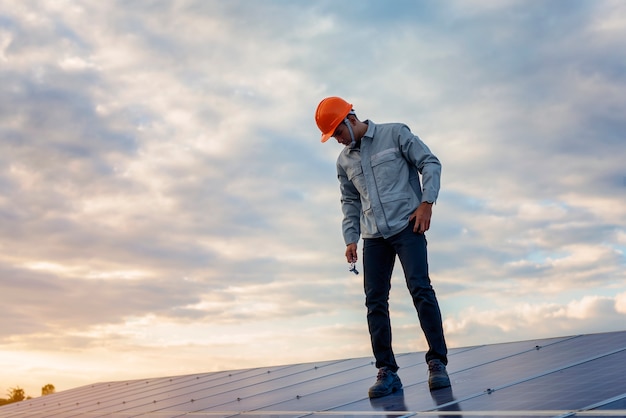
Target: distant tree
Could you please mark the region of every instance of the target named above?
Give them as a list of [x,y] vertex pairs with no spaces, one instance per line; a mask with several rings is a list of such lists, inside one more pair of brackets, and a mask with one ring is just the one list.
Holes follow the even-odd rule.
[[41,392],[42,396],[50,395],[55,393],[55,386],[51,384],[46,384],[46,385],[42,387]]
[[8,392],[9,398],[7,399],[8,403],[18,402],[22,401],[27,398],[26,397],[24,390],[18,386],[19,387],[11,388]]

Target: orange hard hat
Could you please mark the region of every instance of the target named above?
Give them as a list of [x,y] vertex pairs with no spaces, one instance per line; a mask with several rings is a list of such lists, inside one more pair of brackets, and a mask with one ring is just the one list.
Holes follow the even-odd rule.
[[327,97],[320,102],[315,113],[315,120],[318,127],[322,133],[321,142],[326,142],[334,133],[337,127],[341,124],[352,109],[352,105],[339,97]]

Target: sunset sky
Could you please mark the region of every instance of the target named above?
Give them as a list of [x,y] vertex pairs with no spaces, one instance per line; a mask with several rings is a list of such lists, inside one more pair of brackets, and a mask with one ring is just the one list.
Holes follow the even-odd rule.
[[[313,115],[320,99],[336,94],[353,103],[360,120],[407,123],[443,162],[442,187],[428,234],[431,278],[441,305],[449,347],[626,329],[626,2],[616,0],[490,1],[486,0],[150,1],[0,0],[0,342],[0,398],[15,385],[36,397],[44,384],[53,383],[58,391],[97,382],[185,374],[371,355],[363,302],[362,277],[351,274],[345,261],[335,160],[342,147],[333,140],[322,145]],[[424,351],[425,343],[398,264],[394,277],[391,303],[395,352]]]

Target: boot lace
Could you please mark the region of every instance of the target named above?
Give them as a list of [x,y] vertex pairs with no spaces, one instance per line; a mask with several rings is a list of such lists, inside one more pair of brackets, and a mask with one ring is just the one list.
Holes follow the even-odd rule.
[[429,362],[428,367],[430,371],[435,372],[439,372],[445,369],[445,367],[442,362],[438,361],[431,361],[433,362]]
[[388,373],[388,369],[386,368],[381,368],[378,370],[377,379],[378,380],[382,380],[386,377]]

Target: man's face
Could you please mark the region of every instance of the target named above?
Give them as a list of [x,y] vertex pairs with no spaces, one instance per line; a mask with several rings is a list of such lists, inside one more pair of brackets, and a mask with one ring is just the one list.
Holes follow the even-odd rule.
[[344,121],[338,125],[333,134],[333,139],[334,137],[337,141],[337,142],[346,146],[350,145],[352,141],[349,130]]

